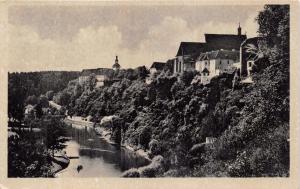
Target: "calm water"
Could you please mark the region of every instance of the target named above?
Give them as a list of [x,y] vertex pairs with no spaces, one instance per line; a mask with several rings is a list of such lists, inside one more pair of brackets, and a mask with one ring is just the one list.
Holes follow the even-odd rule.
[[[96,134],[93,129],[82,126],[74,125],[68,129],[69,136],[71,137],[71,140],[67,142],[66,152],[68,156],[79,156],[79,159],[71,159],[68,167],[57,174],[57,177],[120,177],[123,172],[131,168],[136,167],[147,165],[149,162],[144,158],[130,151],[123,148],[120,148],[107,142]],[[77,168],[80,164],[82,168],[78,173]]]

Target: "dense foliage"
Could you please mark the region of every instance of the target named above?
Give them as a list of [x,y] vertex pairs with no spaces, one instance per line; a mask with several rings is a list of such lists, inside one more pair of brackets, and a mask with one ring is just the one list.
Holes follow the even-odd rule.
[[[112,138],[118,143],[131,146],[135,149],[149,150],[151,157],[159,156],[163,162],[163,170],[149,175],[154,176],[228,176],[237,177],[270,176],[289,176],[289,7],[285,5],[267,5],[259,14],[257,18],[260,36],[258,56],[252,76],[254,83],[250,84],[237,83],[233,90],[232,85],[233,75],[223,74],[212,79],[210,84],[204,86],[193,80],[199,76],[198,72],[185,72],[180,75],[173,75],[169,72],[164,71],[151,77],[153,83],[145,84],[145,77],[147,71],[143,69],[138,72],[126,72],[110,85],[95,89],[93,79],[81,86],[77,80],[70,81],[65,89],[50,88],[42,92],[49,99],[53,98],[55,102],[66,107],[69,115],[92,116],[92,121],[99,122],[105,116],[114,115],[112,130]],[[19,88],[10,88],[10,91],[24,93],[26,98],[16,99],[17,102],[22,101],[31,104],[42,101],[36,99],[33,95],[40,96],[36,93],[28,94],[21,88],[27,86],[22,84]],[[205,143],[208,137],[217,140],[210,144]],[[12,108],[9,112],[16,117],[20,115]],[[55,95],[50,90],[55,91]]]
[[[19,73],[9,73],[8,78],[8,117],[20,121],[24,118],[24,108],[26,104],[32,104],[34,105],[39,104],[39,99],[40,95],[45,94],[48,99],[52,100],[54,93],[62,90],[68,85],[69,81],[74,79],[79,76],[79,72],[50,71],[45,72],[41,72]],[[42,103],[46,104],[45,103],[45,97],[41,97]]]
[[8,141],[8,177],[53,177],[54,175],[52,162],[54,156],[54,152],[58,151],[64,148],[64,143],[67,139],[63,137],[66,136],[65,124],[58,119],[53,117],[45,117],[42,119],[37,119],[31,120],[25,123],[24,127],[32,128],[41,130],[33,130],[31,131],[19,129],[14,129],[14,135],[9,136]]
[[[254,83],[249,85],[238,84],[233,91],[232,86],[232,80],[233,76],[224,74],[213,79],[209,85],[204,86],[195,82],[191,82],[197,73],[193,72],[185,72],[178,77],[164,71],[153,78],[152,84],[147,85],[142,78],[135,80],[123,79],[110,86],[93,90],[82,90],[81,94],[70,92],[71,98],[69,109],[73,114],[84,116],[91,115],[95,121],[100,121],[103,116],[116,115],[120,118],[114,125],[115,132],[122,132],[122,142],[135,148],[150,149],[151,155],[162,155],[165,159],[165,176],[171,175],[181,176],[185,175],[198,176],[289,176],[289,51],[289,7],[268,5],[257,17],[261,39],[259,49],[260,57],[256,62],[256,68],[253,73]],[[218,139],[214,144],[204,145],[206,137],[213,137]],[[65,90],[70,91],[75,87],[70,86]]]

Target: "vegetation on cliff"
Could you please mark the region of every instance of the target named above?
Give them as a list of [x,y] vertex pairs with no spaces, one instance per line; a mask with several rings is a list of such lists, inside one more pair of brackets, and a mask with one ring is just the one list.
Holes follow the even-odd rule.
[[[151,176],[224,176],[241,177],[264,176],[289,176],[289,7],[284,5],[279,6],[268,5],[258,14],[259,34],[262,38],[259,43],[259,47],[255,53],[259,53],[252,76],[254,84],[237,84],[233,90],[232,85],[233,75],[224,74],[214,78],[206,86],[193,81],[198,72],[185,72],[180,75],[173,75],[169,72],[163,72],[153,77],[153,81],[149,85],[144,82],[146,71],[134,78],[122,77],[112,85],[99,88],[80,86],[77,80],[70,81],[67,88],[59,92],[53,97],[68,109],[70,115],[93,116],[93,121],[98,122],[105,116],[116,115],[112,127],[114,139],[117,143],[125,144],[137,149],[150,150],[150,157],[161,157],[161,166],[157,172],[151,172]],[[136,170],[132,170],[125,176],[140,176],[149,174]],[[216,138],[216,142],[209,144],[205,143],[206,137]]]

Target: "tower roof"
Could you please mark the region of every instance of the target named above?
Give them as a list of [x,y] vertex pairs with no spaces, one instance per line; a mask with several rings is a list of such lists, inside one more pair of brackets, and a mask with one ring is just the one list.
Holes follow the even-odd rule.
[[117,57],[116,55],[115,62],[112,67],[112,68],[116,68],[119,69],[121,67],[119,63],[118,62],[118,56]]

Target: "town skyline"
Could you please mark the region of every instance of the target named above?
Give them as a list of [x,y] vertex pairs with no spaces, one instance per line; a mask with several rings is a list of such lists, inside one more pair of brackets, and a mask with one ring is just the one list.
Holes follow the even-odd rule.
[[[149,68],[154,61],[166,61],[171,58],[175,57],[178,47],[182,41],[203,42],[205,33],[228,34],[236,34],[239,22],[242,28],[242,34],[246,33],[247,37],[254,37],[257,27],[253,20],[262,6],[171,6],[167,7],[161,6],[121,6],[97,7],[81,6],[75,7],[39,6],[14,6],[9,9],[9,39],[10,37],[8,56],[9,63],[8,70],[11,72],[26,71],[68,70],[77,71],[90,68],[109,68],[113,65],[115,56],[119,56],[121,68],[133,68],[144,65]],[[194,11],[199,11],[198,16]],[[212,10],[216,11],[208,15]],[[179,10],[182,14],[176,14]],[[226,18],[222,16],[226,13]]]

